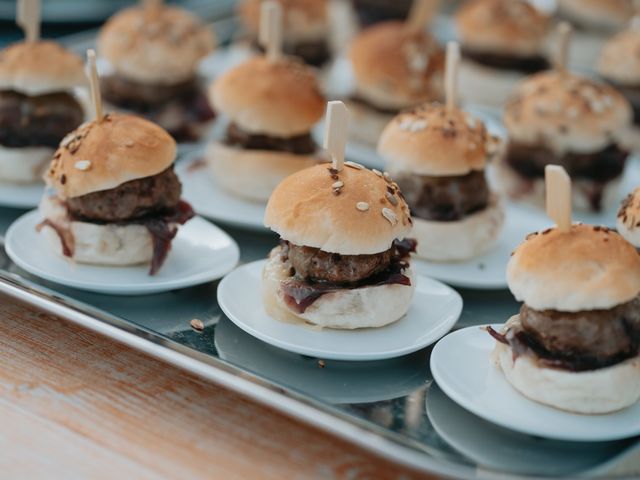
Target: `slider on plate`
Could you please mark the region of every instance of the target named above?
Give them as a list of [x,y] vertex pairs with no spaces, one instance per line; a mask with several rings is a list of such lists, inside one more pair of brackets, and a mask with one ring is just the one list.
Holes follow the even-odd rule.
[[629,242],[637,248],[640,248],[640,187],[638,187],[624,199],[617,215],[616,227],[618,232]]
[[108,73],[102,75],[101,88],[104,99],[116,110],[140,115],[164,128],[179,142],[193,142],[201,137],[214,117],[206,98],[205,89],[198,77],[197,69],[202,59],[214,50],[215,44],[214,32],[194,15],[183,9],[154,2],[147,2],[147,4],[124,9],[109,19],[100,32],[98,38],[99,54],[109,62]]
[[354,92],[347,103],[352,115],[352,138],[357,141],[374,146],[387,123],[401,110],[413,107],[427,101],[442,100],[444,94],[443,87],[444,51],[433,37],[425,31],[424,26],[415,29],[407,22],[390,21],[377,24],[362,31],[353,41],[350,47],[349,56],[352,64],[355,84]]
[[[321,66],[331,58],[329,15],[329,0],[276,0],[282,8],[283,16],[283,52],[288,55],[297,56],[310,65]],[[254,44],[259,48],[258,35],[260,28],[261,8],[264,0],[242,0],[238,6],[239,18]]]
[[455,23],[458,37],[462,47],[463,61],[461,65],[461,90],[463,98],[468,101],[499,106],[503,105],[510,90],[526,75],[548,69],[550,65],[545,48],[550,22],[550,18],[526,0],[472,0],[462,5],[455,15]]
[[633,0],[558,0],[558,13],[560,17],[566,19],[579,28],[589,30],[614,30],[622,27],[634,13]]
[[83,108],[73,89],[87,84],[82,59],[55,42],[38,39],[11,44],[0,52],[0,181],[15,183],[32,183],[40,181],[46,166],[57,146],[65,135],[83,122],[85,114]]

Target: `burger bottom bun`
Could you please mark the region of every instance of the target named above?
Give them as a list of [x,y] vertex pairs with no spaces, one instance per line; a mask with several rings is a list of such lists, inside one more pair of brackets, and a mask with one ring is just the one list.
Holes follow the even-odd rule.
[[[57,230],[46,224],[41,228],[41,233],[47,237],[56,253],[79,263],[112,266],[122,266],[149,263],[153,255],[153,248],[152,237],[145,226],[133,224],[127,225],[105,224],[100,225],[81,221],[71,221],[68,217],[66,207],[58,198],[46,196],[42,201],[39,208],[44,218],[55,225]],[[72,251],[71,257],[64,255],[62,241],[59,235],[64,235],[66,243]]]
[[[589,371],[573,372],[567,370],[548,368],[538,365],[535,359],[528,355],[520,355],[514,358],[511,347],[497,341],[492,354],[492,361],[501,369],[509,383],[522,394],[532,400],[552,407],[574,413],[589,414],[602,414],[617,411],[633,405],[640,397],[640,357],[635,357],[609,367]],[[519,316],[515,315],[507,322],[507,326],[519,325]]]
[[307,322],[318,326],[339,329],[349,329],[379,327],[395,322],[405,315],[410,306],[415,288],[416,277],[410,269],[406,269],[405,273],[411,280],[410,286],[396,284],[347,289],[325,294],[319,298],[302,313],[293,312],[287,305],[280,287],[281,281],[287,278],[290,267],[281,261],[278,246],[272,252],[264,268],[262,278],[262,293],[263,303],[267,312],[272,318],[289,323]]
[[[491,181],[501,193],[514,200],[522,201],[544,209],[545,203],[545,183],[543,178],[531,179],[522,176],[508,165],[504,159],[496,162],[489,167]],[[579,211],[588,212],[594,212],[593,199],[598,196],[598,192],[602,189],[600,201],[600,210],[605,211],[616,206],[619,200],[619,188],[622,181],[622,175],[608,182],[603,187],[600,183],[584,179],[572,179],[572,198],[573,208]]]
[[460,63],[459,70],[459,89],[461,100],[466,103],[475,103],[497,107],[503,107],[507,101],[508,97],[515,87],[525,76],[518,72],[512,72],[505,70],[501,70],[481,65],[473,61],[463,59]]
[[429,221],[413,217],[413,224],[412,237],[417,239],[416,256],[435,262],[453,262],[464,261],[475,257],[489,250],[495,243],[502,229],[505,216],[504,206],[497,196],[493,195],[488,206],[483,210],[470,215],[459,221]]
[[5,182],[26,184],[31,183],[42,182],[42,176],[46,168],[54,153],[54,150],[48,147],[38,147],[8,148],[0,146],[0,181]]
[[395,115],[380,112],[371,107],[361,103],[347,100],[345,103],[350,112],[349,133],[349,140],[353,142],[361,144],[374,149],[377,148],[378,139],[389,122],[393,120]]
[[320,158],[309,155],[300,155],[284,152],[261,150],[253,150],[230,147],[214,141],[207,146],[206,159],[212,171],[216,182],[220,187],[237,196],[253,201],[266,202],[277,185],[285,178],[298,171],[315,165],[320,162]]

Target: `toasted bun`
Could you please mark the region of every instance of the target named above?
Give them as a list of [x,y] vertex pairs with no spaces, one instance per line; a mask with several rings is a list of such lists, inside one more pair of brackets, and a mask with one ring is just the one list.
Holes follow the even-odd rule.
[[465,261],[478,256],[490,250],[493,246],[502,230],[505,216],[504,207],[494,195],[488,207],[459,221],[429,221],[414,217],[414,226],[411,236],[417,240],[417,256],[434,262],[456,262]]
[[485,52],[525,57],[538,55],[543,53],[545,40],[549,29],[550,19],[528,2],[524,0],[472,0],[462,5],[455,15],[455,24],[460,41],[464,48],[479,52]]
[[387,125],[378,143],[378,151],[385,159],[391,172],[409,172],[421,175],[436,176],[446,176],[465,175],[473,171],[482,171],[487,161],[499,151],[498,140],[492,138],[488,133],[483,122],[459,109],[448,111],[445,105],[434,103],[422,105],[411,111],[403,112]]
[[45,175],[45,182],[56,190],[58,196],[63,199],[80,196],[93,192],[111,189],[129,181],[155,175],[167,169],[173,163],[176,153],[176,144],[172,137],[160,127],[139,117],[112,113],[107,115],[101,122],[93,121],[84,124],[66,136],[54,156],[49,169]]
[[598,151],[611,143],[612,139],[620,139],[631,126],[632,110],[628,101],[614,88],[575,74],[563,74],[554,70],[534,75],[521,83],[512,95],[506,107],[503,119],[511,140],[527,144],[544,144],[557,153],[572,152],[586,153]]
[[76,87],[85,85],[87,81],[84,71],[84,65],[82,59],[59,44],[51,41],[40,40],[36,42],[24,42],[12,44],[0,52],[0,90],[12,90],[33,96],[71,90]]
[[262,56],[257,56],[230,70],[217,79],[210,88],[209,95],[210,101],[216,110],[223,113],[245,130],[254,133],[263,133],[275,136],[293,136],[309,132],[324,114],[325,99],[321,92],[313,70],[293,58],[283,58],[277,61],[271,61]]
[[[522,176],[502,159],[491,165],[488,171],[499,192],[508,198],[544,209],[546,200],[545,193],[545,181],[542,177],[533,179]],[[597,212],[606,211],[616,206],[619,201],[620,186],[622,182],[622,175],[603,184],[589,179],[579,178],[573,178],[571,191],[573,208],[578,211],[587,212]],[[595,197],[600,199],[600,208],[596,211],[593,201]]]
[[212,171],[216,182],[220,187],[237,196],[250,200],[266,203],[274,189],[287,177],[300,170],[313,166],[321,160],[313,155],[300,155],[284,152],[245,149],[230,147],[214,141],[207,147],[206,160]]
[[424,31],[416,32],[407,28],[404,22],[391,21],[379,23],[362,31],[352,42],[349,54],[353,67],[357,94],[374,105],[382,108],[399,109],[410,107],[429,100],[439,100],[443,98],[443,83],[444,53],[435,40]]
[[[636,403],[640,397],[640,357],[635,357],[614,365],[600,369],[577,372],[540,366],[534,357],[527,355],[515,355],[510,347],[497,341],[492,354],[492,359],[497,367],[501,369],[509,383],[522,394],[532,400],[565,411],[583,414],[602,414],[621,410]],[[519,324],[519,316],[516,315],[509,320],[505,327],[513,327]]]
[[558,8],[561,15],[575,23],[584,27],[600,29],[613,29],[621,27],[633,14],[633,0],[559,0],[558,4]]
[[99,53],[108,60],[119,75],[137,82],[157,84],[175,84],[192,78],[202,58],[210,53],[215,48],[215,39],[212,31],[195,16],[184,9],[169,6],[153,7],[138,6],[122,10],[108,20],[100,32],[98,39]]
[[56,229],[46,224],[42,227],[41,232],[50,242],[54,251],[61,256],[64,256],[60,234],[65,235],[65,241],[72,249],[71,259],[79,263],[114,266],[121,266],[141,264],[150,262],[153,254],[153,240],[146,226],[131,224],[126,225],[110,224],[99,224],[70,220],[64,205],[58,198],[45,196],[40,206],[40,211],[44,218],[55,225]]
[[640,248],[640,187],[639,187],[626,197],[622,204],[617,216],[617,220],[616,224],[618,232],[628,241],[637,248]]
[[[411,220],[408,205],[397,193],[397,185],[377,171],[372,171],[356,164],[346,165],[337,175],[338,179],[332,178],[331,163],[318,165],[298,172],[285,179],[274,191],[267,205],[264,224],[285,239],[297,245],[319,248],[324,251],[347,255],[372,254],[388,250],[395,239],[404,239],[411,230]],[[336,182],[341,182],[343,186],[336,191]]]
[[586,310],[608,309],[631,300],[640,293],[640,257],[634,248],[617,233],[604,227],[577,224],[572,226],[568,233],[555,228],[532,234],[516,249],[507,266],[507,281],[510,289],[518,301],[523,301],[532,308],[538,310],[549,309],[570,312]]
[[341,329],[371,328],[384,326],[400,319],[409,309],[415,288],[416,277],[410,269],[405,269],[405,275],[409,277],[411,282],[410,286],[394,284],[341,290],[323,295],[307,308],[304,313],[297,313],[287,306],[280,287],[281,281],[287,278],[290,267],[281,261],[279,253],[280,246],[272,252],[264,268],[262,278],[262,293],[263,303],[269,316],[285,322],[304,321],[323,327]]
[[34,183],[42,181],[42,176],[54,152],[53,149],[46,147],[33,147],[11,148],[0,146],[0,182],[6,182],[24,184]]
[[[319,40],[325,38],[328,33],[328,0],[277,0],[282,7],[284,19],[283,32],[285,42],[294,42]],[[239,17],[246,30],[253,36],[257,36],[260,28],[260,21],[262,0],[243,0],[238,7]]]
[[623,85],[636,86],[640,85],[640,42],[640,16],[635,16],[632,27],[619,33],[613,37],[606,43],[601,52],[597,65],[598,71],[604,78]]
[[473,103],[503,108],[511,91],[525,78],[524,74],[518,72],[501,69],[492,68],[473,61],[462,58],[459,68],[459,94],[462,103]]

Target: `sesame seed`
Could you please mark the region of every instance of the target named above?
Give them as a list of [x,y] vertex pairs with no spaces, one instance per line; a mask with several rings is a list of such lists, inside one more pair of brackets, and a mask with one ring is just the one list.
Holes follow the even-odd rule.
[[477,144],[473,142],[470,142],[468,145],[469,149],[474,150],[477,148]]
[[420,131],[426,128],[428,124],[426,120],[422,119],[413,122],[409,128],[410,131],[415,133],[416,132]]
[[341,181],[337,181],[333,183],[332,186],[333,189],[339,189],[343,187],[344,185],[345,184]]
[[396,215],[393,210],[392,210],[388,208],[382,208],[381,212],[384,218],[388,220],[391,224],[395,226],[398,222],[397,216]]
[[396,197],[390,193],[388,192],[386,192],[386,197],[389,202],[394,206],[397,206],[398,202]]
[[190,325],[194,330],[199,331],[203,331],[205,327],[203,322],[199,319],[193,319],[190,321]]
[[125,142],[125,146],[128,147],[133,147],[135,143],[134,142],[133,140],[128,140]]
[[64,147],[68,146],[75,137],[75,132],[71,132],[65,136],[61,142],[60,146]]
[[356,204],[356,208],[360,211],[368,211],[369,209],[369,204],[366,202],[359,202]]
[[413,123],[413,120],[410,118],[405,118],[401,120],[399,126],[400,130],[409,130],[411,127]]
[[372,169],[372,172],[378,176],[381,177],[383,176],[382,172],[380,172],[380,171],[376,169]]
[[77,170],[84,171],[88,170],[91,166],[91,161],[87,160],[80,160],[76,162],[75,162],[74,166]]
[[365,167],[362,165],[358,163],[350,161],[346,161],[345,163],[344,161],[344,165],[360,170],[363,170]]

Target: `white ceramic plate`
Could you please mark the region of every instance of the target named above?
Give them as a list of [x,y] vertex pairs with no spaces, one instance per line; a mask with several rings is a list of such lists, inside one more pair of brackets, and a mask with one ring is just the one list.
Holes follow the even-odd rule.
[[25,185],[21,185],[5,183],[0,183],[0,205],[5,207],[31,209],[38,206],[42,197],[44,190],[44,184],[38,183]]
[[236,197],[226,192],[217,185],[209,169],[202,159],[202,151],[200,151],[190,156],[176,165],[176,172],[183,184],[183,196],[193,207],[198,214],[219,222],[243,228],[255,230],[265,230],[264,221],[265,205],[258,202],[253,202]]
[[374,360],[396,357],[410,353],[432,344],[452,328],[462,311],[462,299],[455,291],[440,282],[417,275],[417,284],[412,306],[406,316],[396,322],[381,328],[352,330],[318,329],[306,326],[281,322],[268,316],[263,307],[261,296],[261,274],[266,261],[262,260],[241,266],[223,279],[218,287],[218,303],[229,319],[246,332],[271,345],[300,354],[326,359],[359,361]]
[[34,275],[56,283],[71,287],[100,293],[126,295],[148,294],[182,288],[208,282],[220,278],[234,268],[239,259],[239,249],[234,240],[216,226],[199,217],[193,218],[179,229],[167,259],[161,270],[154,276],[148,276],[149,265],[142,265],[127,267],[112,267],[77,264],[54,253],[45,237],[36,233],[36,227],[42,218],[38,211],[32,211],[18,218],[10,227],[5,237],[5,248],[12,261],[21,268]]
[[[531,435],[558,440],[575,441],[606,441],[632,437],[640,434],[640,402],[624,410],[604,415],[583,415],[569,413],[543,405],[528,399],[516,391],[506,380],[501,371],[494,366],[490,359],[490,354],[496,342],[485,330],[478,326],[473,326],[454,332],[442,339],[433,349],[430,364],[432,374],[438,385],[451,399],[467,410],[488,421],[506,428]],[[492,325],[497,331],[502,325]]]

